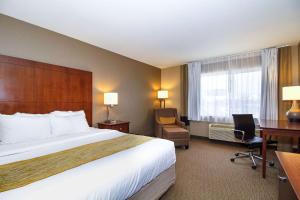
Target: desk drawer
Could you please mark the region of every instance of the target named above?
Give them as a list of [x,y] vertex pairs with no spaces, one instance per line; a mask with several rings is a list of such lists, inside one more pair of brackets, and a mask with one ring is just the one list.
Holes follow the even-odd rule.
[[98,127],[102,129],[111,129],[121,131],[119,132],[129,133],[129,123],[112,124],[100,124],[102,123],[98,124]]
[[117,130],[125,133],[129,133],[129,124],[121,124],[117,126],[116,129]]

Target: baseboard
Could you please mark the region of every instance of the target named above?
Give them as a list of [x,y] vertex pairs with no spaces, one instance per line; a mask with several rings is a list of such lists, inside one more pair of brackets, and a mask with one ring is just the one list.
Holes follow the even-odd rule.
[[190,135],[191,138],[195,138],[207,140],[211,140],[207,137],[205,136],[194,135]]

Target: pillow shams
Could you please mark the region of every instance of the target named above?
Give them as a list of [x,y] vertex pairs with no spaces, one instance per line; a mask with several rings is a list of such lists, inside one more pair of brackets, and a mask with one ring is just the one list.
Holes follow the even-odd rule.
[[40,116],[12,115],[0,115],[0,139],[1,143],[14,143],[23,142],[40,139],[46,138],[51,136],[51,129],[49,116],[45,115],[46,116]]
[[80,114],[85,116],[85,112],[82,110],[78,111],[54,111],[49,114],[53,114],[57,116],[65,116],[76,115]]
[[49,113],[41,114],[26,113],[16,112],[15,115],[22,116],[30,116],[35,117],[40,116],[41,117],[45,116],[49,116]]
[[75,113],[77,114],[67,115],[66,116],[62,115],[50,114],[50,119],[52,131],[53,136],[54,135],[60,135],[76,133],[84,132],[89,130],[89,126],[85,117],[84,113]]

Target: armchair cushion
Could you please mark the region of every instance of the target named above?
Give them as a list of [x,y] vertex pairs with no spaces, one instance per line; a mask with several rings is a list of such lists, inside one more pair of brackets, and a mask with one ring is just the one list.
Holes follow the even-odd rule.
[[160,117],[159,120],[162,124],[166,125],[171,124],[175,124],[176,120],[176,118],[174,117]]
[[180,127],[164,127],[164,132],[163,134],[164,138],[169,139],[178,139],[189,138],[189,134],[187,130]]

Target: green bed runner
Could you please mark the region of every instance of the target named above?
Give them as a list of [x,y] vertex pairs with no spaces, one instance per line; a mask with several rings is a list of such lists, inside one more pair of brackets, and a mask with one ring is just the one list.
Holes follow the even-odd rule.
[[0,192],[8,191],[9,190],[18,188],[54,175],[90,162],[113,154],[139,145],[148,141],[152,139],[151,137],[128,134],[120,137],[98,142],[84,145],[70,149],[50,154],[43,156],[21,161],[14,162],[8,164],[0,165]]

